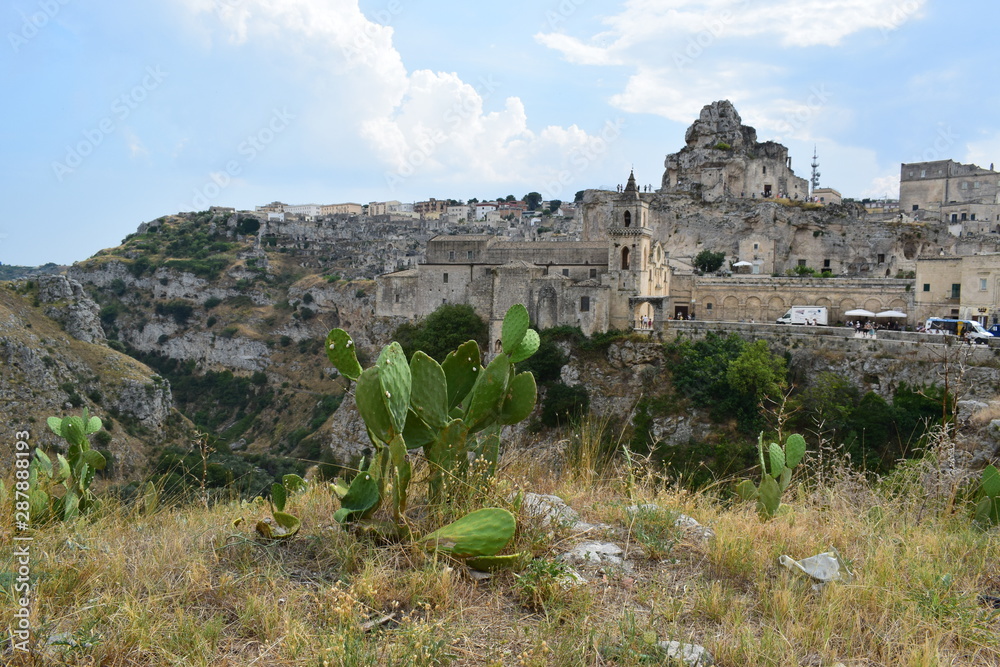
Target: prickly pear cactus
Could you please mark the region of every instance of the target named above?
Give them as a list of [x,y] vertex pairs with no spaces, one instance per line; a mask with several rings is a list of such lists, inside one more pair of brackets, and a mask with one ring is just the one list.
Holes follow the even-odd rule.
[[432,505],[447,502],[455,484],[470,488],[469,457],[486,461],[477,474],[494,475],[500,448],[499,428],[524,420],[534,408],[538,391],[531,373],[515,373],[514,364],[531,356],[539,348],[539,335],[530,328],[528,311],[519,303],[508,310],[502,325],[501,352],[484,367],[478,343],[469,340],[450,353],[441,364],[418,350],[407,363],[400,344],[394,342],[382,350],[373,368],[361,369],[349,334],[336,328],[327,336],[327,355],[343,376],[355,380],[354,397],[376,451],[372,461],[342,493],[341,506],[334,518],[343,523],[365,519],[383,502],[388,504],[399,527],[405,526],[405,513],[412,472],[407,452],[421,447],[431,469],[427,477],[427,496]]
[[[97,470],[105,469],[106,463],[103,454],[91,449],[88,436],[99,431],[103,425],[99,417],[90,417],[85,407],[81,417],[75,416],[63,418],[49,417],[46,423],[53,432],[66,440],[68,444],[66,457],[58,453],[56,465],[41,449],[36,449],[34,458],[29,468],[29,506],[33,516],[41,520],[56,518],[68,521],[83,513],[90,511],[97,505],[97,499],[89,489]],[[54,493],[56,486],[63,486],[62,493]]]
[[745,501],[756,500],[758,510],[762,517],[769,518],[775,516],[781,506],[781,496],[790,484],[793,469],[802,459],[806,450],[806,441],[800,434],[793,434],[789,436],[783,448],[777,443],[771,443],[765,448],[762,432],[758,440],[758,448],[762,473],[761,485],[756,486],[749,480],[742,480],[735,488],[736,494]]

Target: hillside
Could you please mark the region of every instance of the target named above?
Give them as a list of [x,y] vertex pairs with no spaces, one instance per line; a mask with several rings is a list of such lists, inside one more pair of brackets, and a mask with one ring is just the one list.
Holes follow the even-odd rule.
[[[46,316],[43,312],[55,306],[62,312],[70,312],[69,303],[42,303],[39,298],[40,287],[36,281],[4,283],[0,290],[0,402],[4,430],[10,439],[15,431],[29,430],[32,444],[50,449],[58,440],[45,425],[46,417],[76,413],[84,406],[104,420],[106,429],[99,436],[100,447],[113,455],[114,477],[129,478],[145,468],[146,460],[155,447],[185,440],[191,432],[190,424],[174,411],[169,385],[150,368],[130,357],[102,344],[80,340],[69,334],[62,325]],[[12,460],[13,451],[7,447],[0,458],[8,465]]]

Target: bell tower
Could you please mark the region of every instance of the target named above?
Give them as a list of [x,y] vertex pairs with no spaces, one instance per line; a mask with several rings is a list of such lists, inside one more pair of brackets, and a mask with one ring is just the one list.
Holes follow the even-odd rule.
[[610,328],[629,329],[634,327],[632,301],[639,297],[647,296],[649,280],[651,250],[653,242],[651,229],[647,226],[649,218],[649,201],[643,199],[636,184],[634,171],[630,173],[626,187],[613,203],[612,218],[607,230],[608,238],[608,280],[612,289],[612,302],[609,309]]

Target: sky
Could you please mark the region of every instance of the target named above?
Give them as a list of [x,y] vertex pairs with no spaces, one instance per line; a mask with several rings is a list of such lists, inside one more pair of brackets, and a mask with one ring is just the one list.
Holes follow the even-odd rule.
[[0,12],[0,80],[6,93],[0,126],[0,263],[9,264],[71,263],[118,244],[141,223],[172,213],[225,205],[245,209],[277,200],[291,204],[519,197],[530,191],[565,201],[584,188],[615,188],[634,169],[638,183],[660,186],[664,157],[684,146],[684,133],[705,104],[728,98],[762,141],[775,139],[789,147],[795,173],[808,179],[814,146],[819,156],[821,184],[854,198],[896,196],[900,163],[950,158],[986,167],[1000,160],[997,74],[999,4],[977,0],[518,0],[472,3],[382,0],[8,0]]

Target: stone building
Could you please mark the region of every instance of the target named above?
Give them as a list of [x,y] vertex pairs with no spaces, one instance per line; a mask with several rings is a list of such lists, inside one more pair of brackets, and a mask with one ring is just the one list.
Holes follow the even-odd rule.
[[935,220],[950,225],[953,235],[995,233],[1000,232],[1000,172],[993,171],[993,165],[986,169],[970,164],[960,164],[951,159],[916,163],[902,163],[900,175],[900,210],[916,219]]
[[930,317],[973,319],[986,326],[1000,322],[1000,253],[990,253],[970,256],[944,256],[920,258],[916,264],[915,315],[918,322]]

